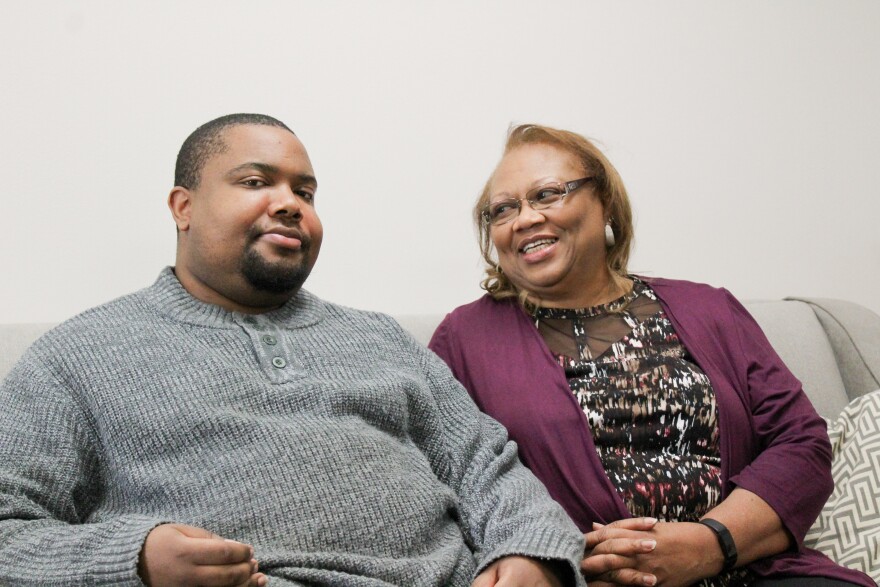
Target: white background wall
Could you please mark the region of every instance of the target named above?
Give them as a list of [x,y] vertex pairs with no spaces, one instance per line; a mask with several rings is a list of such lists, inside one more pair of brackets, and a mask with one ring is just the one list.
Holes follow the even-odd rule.
[[627,181],[636,214],[635,272],[723,284],[743,299],[791,295],[838,297],[859,302],[880,313],[880,3],[874,0],[769,0],[660,2],[524,0],[458,2],[132,1],[4,2],[0,27],[0,273],[0,322],[56,321],[152,282],[161,267],[174,261],[174,227],[165,205],[178,146],[193,128],[215,116],[238,111],[267,112],[287,122],[305,142],[319,177],[318,207],[326,230],[321,258],[306,287],[332,301],[395,313],[444,312],[479,295],[480,262],[469,218],[471,204],[498,158],[510,122],[538,122],[575,130],[598,140]]

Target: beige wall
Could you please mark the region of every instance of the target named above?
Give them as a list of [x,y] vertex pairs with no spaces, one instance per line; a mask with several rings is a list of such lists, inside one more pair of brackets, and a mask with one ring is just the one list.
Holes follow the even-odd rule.
[[582,2],[515,0],[488,2],[95,1],[6,3],[0,21],[0,272],[0,322],[54,321],[152,282],[160,267],[173,262],[174,229],[165,205],[178,145],[199,123],[234,110],[274,114],[292,126],[307,145],[319,177],[318,207],[326,228],[325,246],[308,288],[333,301],[396,313],[442,312],[478,296],[479,263],[469,219],[470,204],[497,159],[508,123],[534,121],[573,129],[598,139],[629,185],[637,217],[637,246],[631,267],[638,272],[724,284],[740,297],[825,296],[857,301],[880,313],[880,34],[880,3],[874,1]]

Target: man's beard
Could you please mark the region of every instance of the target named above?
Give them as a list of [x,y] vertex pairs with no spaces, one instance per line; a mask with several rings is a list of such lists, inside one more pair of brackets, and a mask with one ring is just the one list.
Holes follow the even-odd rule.
[[298,266],[290,268],[283,263],[270,263],[252,247],[248,247],[241,264],[242,273],[247,281],[257,290],[275,294],[281,294],[296,291],[303,285],[310,273],[311,268],[307,264],[308,255],[311,243],[304,241],[300,253],[303,260]]

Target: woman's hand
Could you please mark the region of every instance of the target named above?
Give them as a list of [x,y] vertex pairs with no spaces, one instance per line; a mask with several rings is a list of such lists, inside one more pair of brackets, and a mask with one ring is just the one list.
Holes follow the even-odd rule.
[[[669,586],[688,585],[701,579],[717,575],[723,569],[724,557],[714,532],[703,524],[683,522],[668,523],[658,522],[652,518],[635,518],[616,521],[605,526],[595,524],[594,531],[585,534],[586,549],[581,569],[591,586],[626,585],[655,585]],[[774,510],[756,494],[737,487],[728,497],[705,515],[724,524],[731,533],[738,551],[737,566],[747,565],[753,561],[780,553],[790,547],[791,539]]]
[[671,523],[657,522],[650,518],[637,518],[615,522],[606,526],[602,526],[585,535],[587,550],[582,565],[582,569],[591,586],[626,585],[658,585],[675,587],[689,585],[701,579],[713,576],[720,572],[723,563],[714,533],[707,527],[694,523]]
[[658,521],[653,518],[632,518],[615,521],[607,525],[594,523],[592,532],[584,534],[585,542],[585,555],[580,569],[591,586],[626,585],[655,585],[658,579],[652,574],[639,569],[639,555],[651,552],[656,546],[656,539],[651,533]]

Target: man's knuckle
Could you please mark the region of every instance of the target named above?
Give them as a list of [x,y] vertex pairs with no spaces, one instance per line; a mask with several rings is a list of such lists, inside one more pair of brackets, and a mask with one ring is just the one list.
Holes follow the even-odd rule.
[[249,574],[249,569],[244,568],[242,565],[236,565],[234,566],[227,566],[223,567],[220,573],[220,578],[224,584],[231,585],[237,585],[248,580]]

